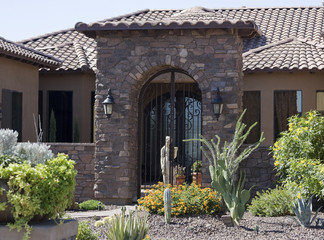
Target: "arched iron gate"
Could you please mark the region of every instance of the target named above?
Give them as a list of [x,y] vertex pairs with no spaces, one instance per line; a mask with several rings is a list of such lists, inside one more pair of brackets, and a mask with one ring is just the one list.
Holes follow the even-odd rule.
[[[177,156],[170,164],[170,172],[172,173],[177,165],[178,166],[185,169],[186,182],[192,182],[191,172],[192,170],[192,164],[196,161],[201,160],[201,152],[199,142],[183,142],[182,139],[198,138],[201,131],[201,93],[197,83],[188,75],[185,72],[174,69],[162,71],[154,75],[143,88],[140,97],[140,124],[139,135],[140,145],[139,153],[140,181],[143,189],[163,180],[160,161],[160,156],[161,149],[165,144],[166,136],[170,136],[170,156],[174,156],[174,147],[178,147]],[[170,182],[174,182],[173,173],[170,176]]]

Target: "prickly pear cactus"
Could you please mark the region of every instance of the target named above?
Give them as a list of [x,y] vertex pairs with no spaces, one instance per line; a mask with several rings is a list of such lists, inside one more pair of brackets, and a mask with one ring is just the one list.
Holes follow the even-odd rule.
[[166,188],[164,191],[164,204],[165,220],[167,224],[170,224],[171,214],[171,192],[169,188]]

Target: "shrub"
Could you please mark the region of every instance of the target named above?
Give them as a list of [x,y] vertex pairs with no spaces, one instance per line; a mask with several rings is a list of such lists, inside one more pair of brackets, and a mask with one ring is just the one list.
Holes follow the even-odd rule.
[[139,205],[149,212],[155,214],[164,215],[164,208],[163,195],[166,188],[171,188],[171,208],[172,206],[171,213],[172,216],[179,216],[189,214],[215,214],[220,212],[221,208],[220,204],[221,200],[216,191],[209,188],[202,188],[194,183],[190,185],[181,185],[172,187],[169,185],[164,187],[162,182],[157,183],[159,184],[154,185],[152,189],[148,190],[143,197],[138,200]]
[[257,191],[257,197],[253,198],[251,203],[248,207],[248,210],[255,216],[261,216],[272,217],[289,215],[293,215],[293,209],[292,211],[293,201],[293,197],[290,191],[283,187],[278,186],[274,189],[269,189],[261,193]]
[[22,159],[25,160],[32,165],[35,165],[39,163],[43,163],[54,156],[52,152],[49,148],[51,147],[43,143],[34,143],[26,142],[24,143],[18,143],[17,146],[17,156]]
[[17,140],[18,136],[18,132],[14,131],[10,129],[0,129],[0,155],[14,155],[16,148]]
[[15,220],[15,226],[18,228],[26,224],[36,216],[49,217],[47,218],[55,219],[64,215],[64,210],[71,204],[75,187],[75,182],[76,170],[74,170],[74,161],[68,159],[67,155],[63,154],[58,154],[57,158],[49,160],[44,164],[39,164],[33,167],[26,162],[20,164],[14,163],[5,168],[0,166],[0,178],[8,181],[9,190],[7,193],[8,203],[11,204],[13,216]]
[[281,137],[277,140],[272,148],[273,154],[275,161],[275,167],[282,183],[296,192],[297,189],[302,192],[304,196],[309,196],[314,195],[318,197],[323,197],[324,188],[323,175],[318,173],[324,172],[324,119],[317,111],[311,111],[301,117],[295,116],[288,119],[289,127],[288,131],[282,132]]
[[146,235],[148,231],[149,227],[147,224],[147,215],[143,218],[139,218],[136,208],[135,214],[130,211],[128,216],[125,216],[126,208],[122,206],[122,213],[115,216],[102,221],[98,225],[96,222],[96,226],[107,225],[108,229],[105,233],[109,239],[120,240],[130,239],[137,240],[142,240],[148,235]]
[[79,204],[79,208],[82,210],[98,210],[99,203],[102,207],[103,205],[104,204],[100,201],[96,200],[88,200],[86,201],[85,201]]
[[98,234],[93,234],[91,229],[89,221],[80,221],[79,224],[78,229],[78,233],[76,239],[77,240],[97,240],[98,238]]

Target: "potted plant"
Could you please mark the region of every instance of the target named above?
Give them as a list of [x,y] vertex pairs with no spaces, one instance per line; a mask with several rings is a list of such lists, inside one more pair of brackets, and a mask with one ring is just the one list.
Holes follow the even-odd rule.
[[185,167],[179,166],[181,165],[177,165],[174,167],[174,171],[176,178],[176,185],[182,185],[185,181]]
[[201,172],[202,168],[202,161],[200,160],[195,161],[192,165],[192,172],[193,182],[199,185],[201,185],[202,180],[202,176]]

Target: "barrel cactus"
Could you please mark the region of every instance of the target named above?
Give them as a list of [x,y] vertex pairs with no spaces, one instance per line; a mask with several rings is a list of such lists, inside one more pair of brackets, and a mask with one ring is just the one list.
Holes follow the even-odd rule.
[[171,214],[171,192],[169,188],[166,188],[164,191],[164,208],[165,218],[165,222],[168,224],[170,224]]

